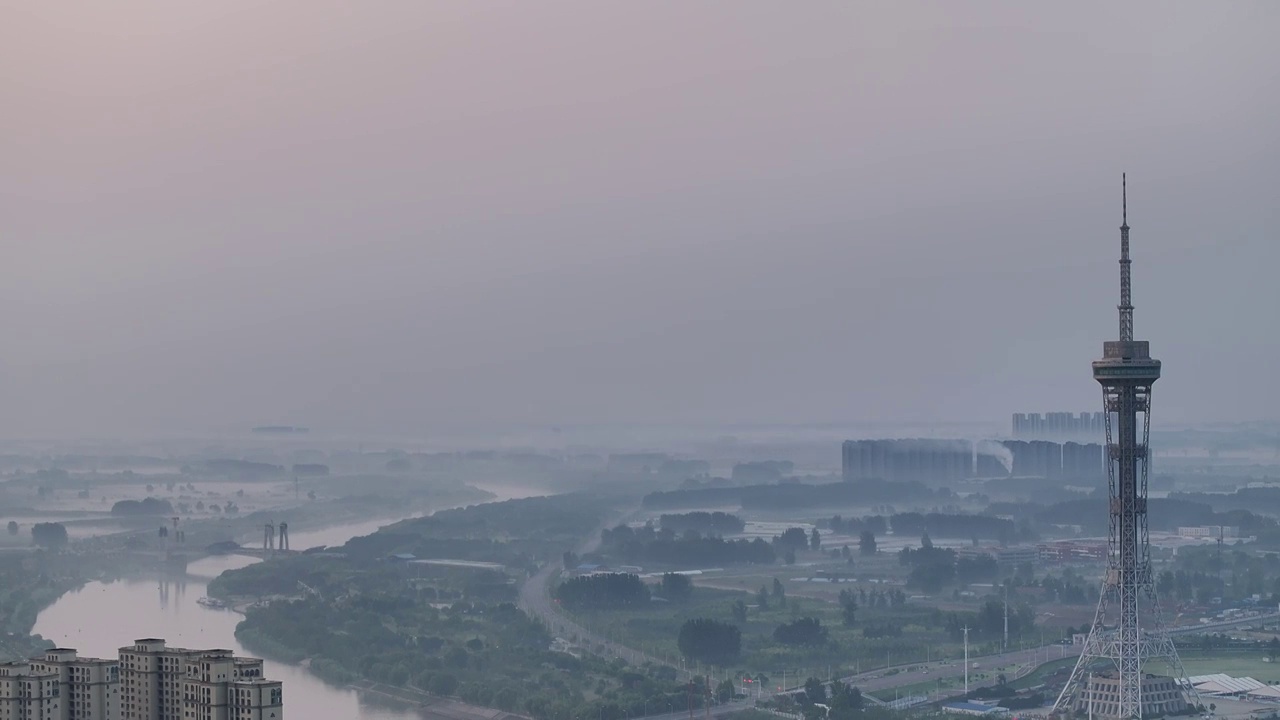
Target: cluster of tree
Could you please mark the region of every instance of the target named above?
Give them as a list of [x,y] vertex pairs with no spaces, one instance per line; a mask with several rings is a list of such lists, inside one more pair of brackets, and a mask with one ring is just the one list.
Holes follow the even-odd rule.
[[598,525],[608,503],[598,498],[575,493],[481,504],[440,511],[428,516],[400,522],[367,536],[354,538],[339,549],[350,557],[370,561],[403,552],[425,557],[444,557],[483,560],[511,564],[552,557],[566,546],[576,543]]
[[671,531],[675,533],[683,533],[692,530],[703,535],[728,535],[741,533],[745,527],[745,522],[738,516],[722,512],[703,512],[699,511],[679,514],[662,514],[659,519],[659,524],[662,529]]
[[838,600],[841,608],[842,624],[846,626],[852,626],[856,623],[857,611],[859,606],[856,593],[852,590],[848,589],[844,589],[840,592]]
[[1234,522],[1222,523],[1216,522],[1216,518],[1211,521],[1204,521],[1199,524],[1222,524],[1243,525],[1248,516],[1259,517],[1254,513],[1266,513],[1272,515],[1280,515],[1280,487],[1271,487],[1263,486],[1240,488],[1233,493],[1197,493],[1177,492],[1170,494],[1170,499],[1184,501],[1211,507],[1220,511],[1241,511],[1246,514],[1233,517]]
[[983,515],[938,513],[929,513],[925,514],[911,512],[895,514],[889,520],[895,534],[904,535],[928,534],[943,538],[983,539],[1012,540],[1018,535],[1015,523],[1011,520]]
[[1043,692],[1038,691],[1029,693],[1024,696],[1017,696],[1001,699],[997,704],[1002,707],[1012,710],[1017,710],[1039,708],[1044,706],[1046,702],[1046,697]]
[[[1005,605],[1001,600],[991,599],[985,602],[976,613],[944,612],[941,618],[946,631],[954,640],[959,641],[963,635],[963,627],[969,627],[971,639],[997,640],[1003,636],[1005,611]],[[1008,609],[1008,625],[1011,638],[1034,631],[1035,610],[1030,605],[1023,603],[1011,603]]]
[[927,534],[922,539],[922,547],[918,549],[904,548],[899,552],[899,564],[911,568],[907,581],[907,587],[919,589],[929,593],[936,593],[955,580],[956,552],[952,550],[933,546]]
[[734,482],[741,484],[776,482],[784,476],[793,472],[794,466],[792,461],[756,461],[736,464],[732,469],[731,477]]
[[[858,688],[835,679],[830,684],[830,690],[818,679],[812,677],[806,680],[803,693],[798,695],[798,699],[804,708],[806,718],[812,715],[831,720],[853,720],[857,718],[865,718],[863,697]],[[825,705],[827,709],[815,708],[816,705]],[[822,711],[816,714],[811,710]]]
[[297,463],[292,465],[292,474],[296,476],[321,477],[330,475],[330,469],[328,465],[316,463]]
[[71,572],[50,572],[51,562],[32,562],[30,557],[22,553],[5,553],[0,558],[0,633],[3,633],[7,653],[14,657],[29,657],[38,652],[42,653],[48,643],[38,635],[30,635],[39,613],[62,595],[81,584],[82,570],[97,572],[101,567],[74,568],[78,563],[73,559],[54,561],[59,568],[68,568]]
[[[775,604],[780,608],[786,608],[786,597],[785,590],[780,581],[774,577],[772,585],[772,593],[767,586],[761,586],[756,595],[757,606],[762,610],[767,610],[771,603]],[[745,622],[745,611],[742,617]]]
[[[1231,596],[1226,580],[1217,573],[1209,573],[1198,571],[1179,570],[1174,571],[1164,570],[1157,578],[1157,593],[1166,599],[1182,601],[1192,601],[1208,605],[1214,597]],[[1263,585],[1260,577],[1246,574],[1243,590],[1261,589]],[[1240,582],[1241,577],[1237,575],[1234,585]]]
[[890,482],[868,478],[855,483],[802,484],[798,483],[696,488],[651,493],[643,498],[644,507],[652,509],[719,507],[736,504],[745,509],[786,509],[859,506],[869,503],[887,503],[950,497],[950,491],[943,488],[935,492],[919,482]]
[[32,539],[36,544],[46,548],[54,549],[66,546],[68,542],[68,535],[65,526],[60,523],[51,522],[33,524],[31,531]]
[[605,573],[577,577],[564,581],[554,589],[554,597],[565,606],[572,609],[607,609],[633,607],[645,604],[650,601],[650,590],[636,574]]
[[[647,702],[675,702],[686,697],[673,672],[635,671],[592,657],[579,658],[547,650],[551,640],[544,627],[510,604],[490,605],[462,602],[441,610],[406,597],[409,591],[402,582],[380,592],[343,601],[325,601],[315,597],[300,601],[277,603],[250,613],[237,629],[237,637],[248,646],[284,658],[312,657],[312,671],[336,683],[364,678],[398,687],[410,687],[530,716],[538,720],[576,716],[620,720]],[[590,704],[582,698],[589,691],[601,699]],[[314,633],[314,627],[328,627],[332,632]],[[532,687],[527,678],[538,678]]]
[[899,552],[899,564],[911,568],[906,586],[932,593],[938,592],[944,587],[953,582],[964,584],[994,580],[999,574],[998,564],[994,557],[985,554],[974,557],[958,558],[954,550],[935,547],[927,533],[922,538],[922,545],[920,549],[905,548]]
[[1086,583],[1076,575],[1068,567],[1061,578],[1054,576],[1045,576],[1039,580],[1039,586],[1045,590],[1050,601],[1066,604],[1089,604],[1097,602],[1097,589],[1096,584]]
[[111,514],[117,516],[168,516],[173,514],[173,505],[167,500],[150,497],[140,500],[122,500],[113,504]]
[[982,483],[982,490],[985,495],[1024,497],[1031,495],[1043,502],[1055,502],[1079,499],[1098,489],[1105,493],[1105,473],[1097,473],[1092,475],[1080,476],[1064,476],[1059,478],[1059,482],[1051,483],[1038,482],[1030,485],[1025,477],[1006,477],[985,479]]
[[865,625],[862,629],[863,636],[869,639],[892,637],[900,637],[903,633],[902,625],[900,623],[888,622]]
[[692,530],[679,537],[666,530],[656,531],[650,526],[635,528],[621,525],[611,530],[607,529],[602,532],[601,553],[628,563],[654,563],[678,567],[715,566],[737,564],[773,564],[776,560],[776,553],[769,543],[760,538],[729,541],[719,537],[704,537]]
[[678,648],[685,657],[703,662],[723,665],[735,661],[741,654],[741,632],[737,626],[704,618],[687,620],[680,629],[677,641]]
[[1213,597],[1220,597],[1227,602],[1251,601],[1253,595],[1270,596],[1272,600],[1280,600],[1280,555],[1270,552],[1252,553],[1236,548],[1219,549],[1213,546],[1180,548],[1172,571],[1163,572],[1157,578],[1157,588],[1160,593],[1174,599],[1208,603]]
[[994,557],[988,554],[972,557],[957,557],[955,572],[956,581],[961,584],[988,582],[996,580],[1000,574],[998,562]]
[[822,522],[835,533],[845,535],[854,535],[859,534],[864,530],[881,535],[885,534],[888,529],[888,518],[883,515],[875,515],[845,518],[840,515],[834,515],[831,519]]
[[693,591],[693,583],[688,576],[677,573],[663,573],[659,590],[659,595],[664,599],[675,602],[686,602],[691,598]]
[[[511,568],[532,569],[539,558],[534,549],[524,543],[508,542],[487,538],[479,539],[419,537],[389,532],[379,532],[364,537],[354,538],[345,545],[342,551],[350,557],[365,561],[376,561],[396,553],[406,552],[421,558],[446,558],[498,563]],[[579,564],[578,556],[571,554],[565,558],[573,562],[565,567],[572,568]]]
[[786,529],[781,535],[773,537],[773,546],[782,553],[803,551],[809,549],[816,551],[821,548],[821,537],[817,527],[807,534],[803,528],[794,527]]
[[906,603],[907,597],[905,593],[896,589],[886,591],[873,589],[869,592],[865,588],[855,591],[850,589],[842,590],[840,596],[842,605],[846,597],[859,603],[863,607],[879,609],[903,607]]
[[827,629],[822,626],[820,620],[812,617],[802,617],[792,622],[780,625],[773,631],[773,637],[776,642],[788,645],[820,645],[826,642],[828,635]]
[[279,465],[235,459],[214,459],[203,462],[203,467],[198,469],[187,467],[183,467],[183,472],[201,472],[240,478],[255,479],[262,477],[271,477],[285,474],[285,468]]
[[[1262,536],[1273,535],[1280,540],[1280,527],[1275,519],[1261,515],[1255,512],[1280,512],[1280,488],[1243,488],[1232,494],[1176,493],[1167,498],[1151,498],[1148,504],[1152,530],[1174,531],[1179,526],[1218,525],[1240,526],[1243,533]],[[1105,530],[1107,514],[1105,492],[1096,492],[1087,499],[1061,502],[1045,507],[1038,507],[1022,516],[1032,516],[1036,523],[1081,525],[1090,531]],[[1005,513],[1008,509],[991,506],[988,511]]]
[[579,538],[587,534],[599,522],[599,518],[606,510],[607,502],[595,497],[575,493],[487,503],[440,511],[426,517],[403,522],[393,527],[396,531],[414,534],[421,537],[484,538],[519,538],[524,541],[546,536],[556,538],[570,537]]
[[[327,582],[335,560],[305,555],[300,557],[289,558],[287,562],[271,563],[256,563],[233,571],[220,574],[209,583],[208,592],[212,597],[290,595],[297,593],[300,583],[325,593],[331,589]],[[210,545],[207,549],[211,552],[224,552],[233,550],[239,546],[232,541]]]
[[1012,710],[1029,709],[1042,707],[1046,701],[1045,695],[1039,691],[1033,691],[1024,695],[1008,684],[1008,678],[1001,672],[997,677],[997,683],[993,686],[985,686],[977,688],[964,697],[968,699],[996,700],[996,705]]
[[792,484],[757,486],[743,489],[741,500],[743,509],[791,509],[856,506],[872,502],[896,502],[934,498],[934,492],[922,483],[914,482],[888,482],[870,479],[854,483],[843,482],[814,485]]

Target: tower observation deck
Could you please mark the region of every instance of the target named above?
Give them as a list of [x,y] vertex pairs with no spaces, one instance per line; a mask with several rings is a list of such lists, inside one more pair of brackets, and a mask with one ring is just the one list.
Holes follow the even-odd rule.
[[[1119,340],[1104,342],[1103,358],[1092,363],[1093,377],[1103,387],[1109,499],[1109,524],[1108,561],[1095,618],[1078,663],[1055,705],[1055,712],[1070,712],[1087,707],[1105,718],[1134,718],[1157,717],[1185,710],[1187,704],[1178,682],[1186,676],[1172,641],[1165,631],[1155,591],[1151,562],[1147,512],[1149,452],[1148,448],[1152,387],[1161,374],[1161,362],[1151,357],[1148,342],[1134,340],[1129,229],[1127,222],[1127,184],[1123,180],[1120,273]],[[1174,674],[1173,682],[1146,670],[1148,661],[1159,660]]]

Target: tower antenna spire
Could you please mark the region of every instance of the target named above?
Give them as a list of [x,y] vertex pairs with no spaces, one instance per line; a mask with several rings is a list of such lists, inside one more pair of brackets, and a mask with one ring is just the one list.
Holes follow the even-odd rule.
[[1128,342],[1133,340],[1133,310],[1131,290],[1131,262],[1129,254],[1129,227],[1127,223],[1127,181],[1126,174],[1122,173],[1122,223],[1121,230],[1120,285],[1119,323],[1120,341]]
[[1122,226],[1127,226],[1127,174],[1122,172]]

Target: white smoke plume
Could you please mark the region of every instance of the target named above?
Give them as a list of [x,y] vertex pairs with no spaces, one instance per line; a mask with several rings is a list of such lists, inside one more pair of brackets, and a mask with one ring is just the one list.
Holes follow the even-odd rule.
[[1013,465],[1013,453],[1001,443],[989,440],[979,440],[974,442],[975,451],[978,456],[986,455],[994,457],[1002,464],[1007,472],[1012,473]]

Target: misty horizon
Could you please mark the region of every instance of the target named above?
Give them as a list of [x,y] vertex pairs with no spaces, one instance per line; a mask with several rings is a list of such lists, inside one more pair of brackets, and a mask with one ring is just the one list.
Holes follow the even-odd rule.
[[0,359],[0,437],[195,435],[276,423],[355,435],[460,428],[623,426],[706,427],[971,424],[1007,427],[1010,413],[1101,409],[1089,364],[1116,335],[1121,172],[1127,172],[1137,335],[1165,365],[1154,399],[1155,428],[1275,419],[1277,342],[1267,315],[1278,304],[1275,187],[1280,186],[1275,6],[1261,3],[1035,7],[1012,4],[809,6],[745,3],[508,6],[390,3],[374,7],[288,2],[253,8],[126,3],[89,7],[17,5],[0,10],[0,145],[7,162],[0,176],[0,302],[7,308]]

